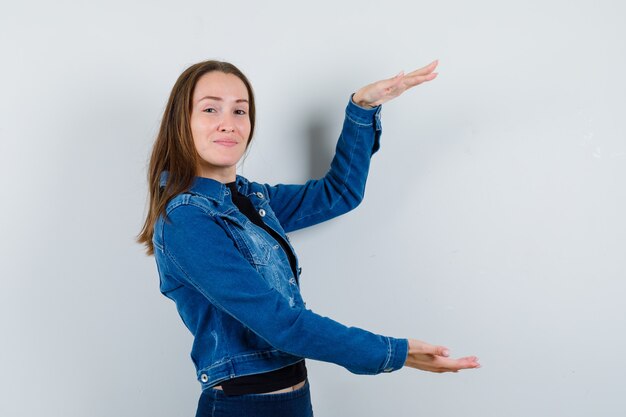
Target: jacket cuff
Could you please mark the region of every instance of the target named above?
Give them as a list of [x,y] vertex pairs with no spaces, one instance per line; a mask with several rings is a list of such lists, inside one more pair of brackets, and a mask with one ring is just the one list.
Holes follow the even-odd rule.
[[371,125],[376,119],[380,120],[380,113],[382,108],[382,104],[371,108],[365,108],[358,105],[353,100],[354,93],[350,95],[349,105],[348,103],[347,111],[356,121],[367,125]]
[[381,114],[382,105],[367,109],[360,106],[355,103],[352,98],[354,96],[354,92],[350,97],[349,102],[346,108],[346,116],[355,123],[362,126],[371,126],[374,131],[374,142],[372,146],[371,155],[378,151],[380,147],[380,137],[382,133]]
[[387,373],[397,370],[402,368],[408,356],[408,339],[400,339],[389,337],[387,337],[388,345],[388,354],[387,359],[383,367],[382,372]]

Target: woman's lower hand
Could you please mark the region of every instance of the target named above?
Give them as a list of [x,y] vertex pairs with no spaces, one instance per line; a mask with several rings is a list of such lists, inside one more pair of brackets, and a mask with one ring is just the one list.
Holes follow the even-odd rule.
[[438,64],[438,60],[436,60],[424,67],[416,70],[407,74],[401,72],[394,77],[372,83],[358,90],[353,97],[353,101],[358,105],[362,107],[374,107],[384,103],[400,95],[405,91],[424,82],[430,81],[437,77],[437,73],[433,72]]
[[474,356],[465,357],[457,359],[449,358],[449,351],[446,347],[433,345],[414,339],[409,339],[409,350],[407,359],[404,365],[410,367],[426,371],[439,373],[448,372],[457,372],[463,369],[470,369],[479,368],[478,358]]

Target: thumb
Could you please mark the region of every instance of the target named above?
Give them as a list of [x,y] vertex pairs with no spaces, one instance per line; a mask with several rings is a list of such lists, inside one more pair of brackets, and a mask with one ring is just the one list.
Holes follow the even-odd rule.
[[443,346],[436,346],[435,349],[435,353],[432,354],[439,356],[448,357],[449,357],[450,353],[449,354],[449,349]]
[[404,76],[405,75],[403,70],[399,72],[399,73],[392,77],[382,80],[378,83],[382,88],[386,89],[391,88],[399,83]]
[[449,357],[449,348],[442,346],[433,345],[417,340],[411,339],[409,345],[410,350],[414,349],[421,353],[434,355],[438,356]]
[[449,349],[443,346],[426,345],[428,346],[425,353],[431,354],[437,356],[449,357]]

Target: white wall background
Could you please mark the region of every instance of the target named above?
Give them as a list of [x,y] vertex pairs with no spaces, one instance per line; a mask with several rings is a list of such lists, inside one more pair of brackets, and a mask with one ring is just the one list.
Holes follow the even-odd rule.
[[303,293],[311,309],[345,323],[390,336],[417,338],[450,346],[455,356],[478,354],[484,368],[457,374],[433,375],[406,368],[391,374],[360,377],[332,364],[308,361],[315,416],[590,416],[625,416],[626,284],[626,131],[623,117],[626,103],[625,4],[617,1],[387,1],[245,2],[231,1],[2,2],[0,8],[0,188],[2,192],[0,255],[0,416],[192,416],[200,390],[189,355],[191,339],[170,301],[159,295],[155,264],[134,241],[145,212],[147,159],[169,91],[179,73],[193,62],[214,58],[232,61],[250,77],[258,95],[259,119],[256,141],[241,173],[260,182],[301,182],[329,161],[349,94],[366,83],[440,59],[439,78],[384,106],[382,148],[373,161],[366,199],[354,213],[292,236],[303,265]]

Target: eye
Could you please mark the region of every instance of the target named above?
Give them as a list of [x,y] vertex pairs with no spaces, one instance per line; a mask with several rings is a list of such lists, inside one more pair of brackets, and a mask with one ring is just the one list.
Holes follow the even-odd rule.
[[243,110],[236,110],[235,113],[239,115],[244,115],[247,113]]
[[216,112],[217,111],[213,108],[208,108],[204,110],[203,111],[203,112],[212,113]]

